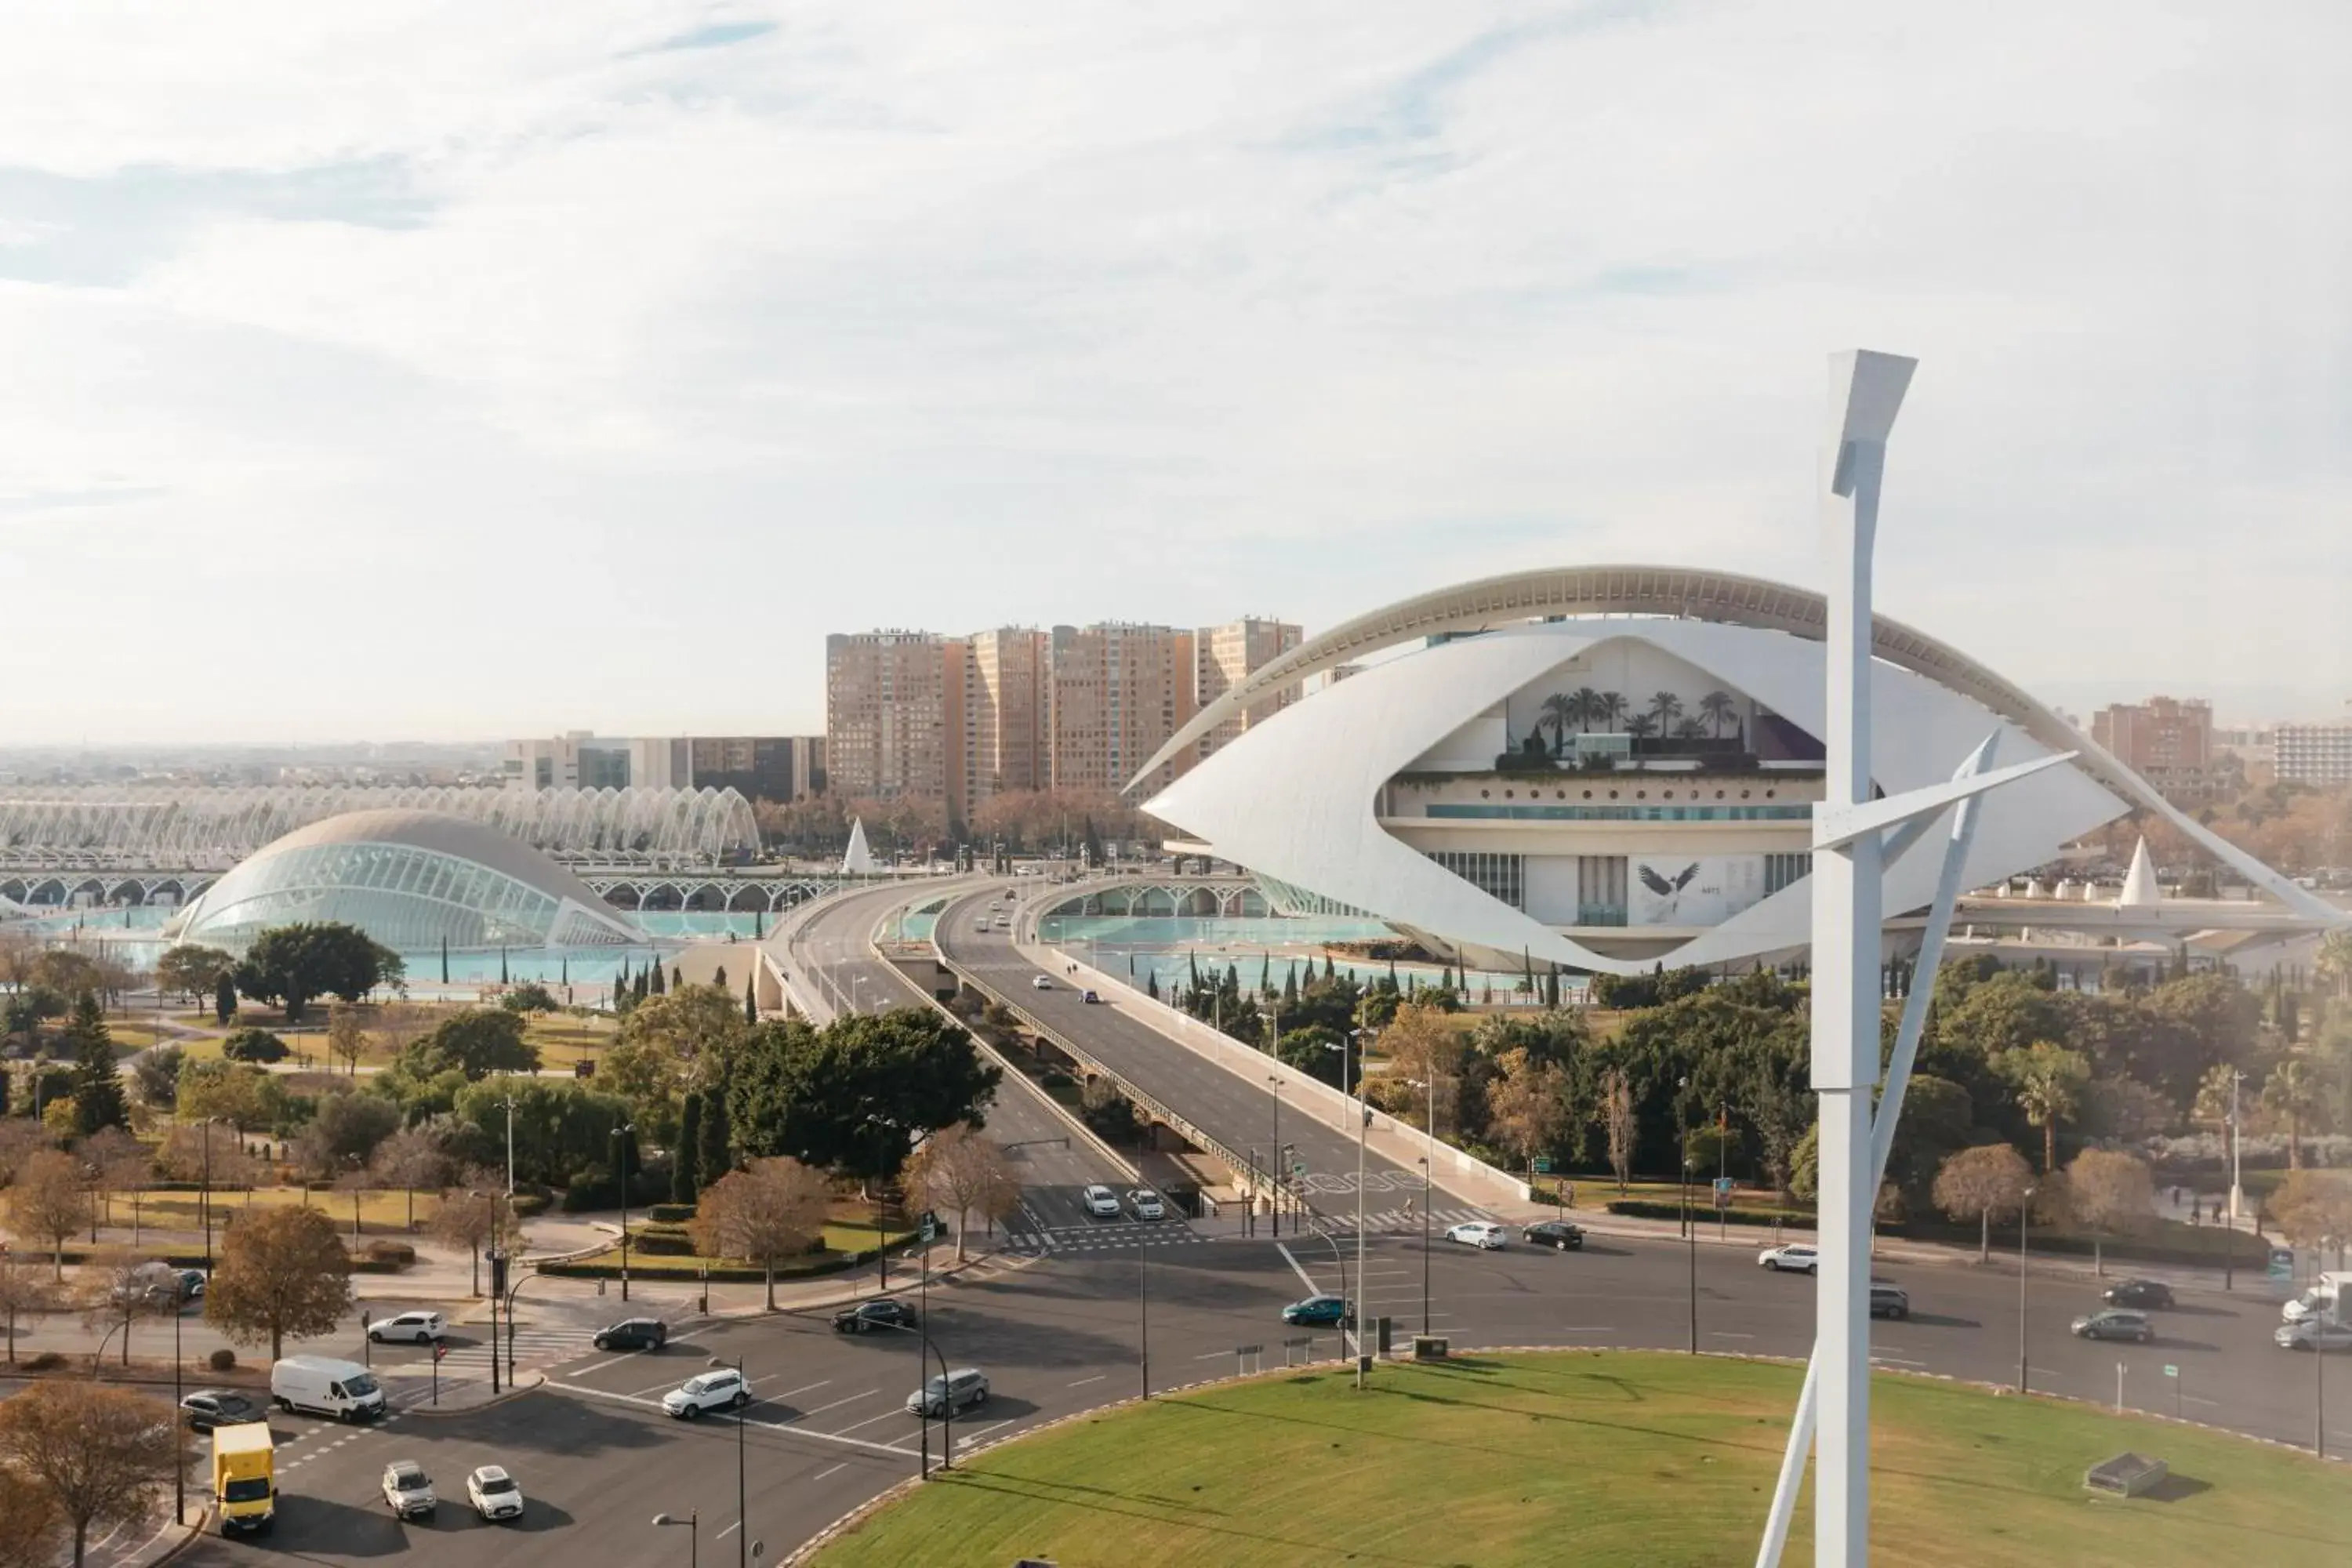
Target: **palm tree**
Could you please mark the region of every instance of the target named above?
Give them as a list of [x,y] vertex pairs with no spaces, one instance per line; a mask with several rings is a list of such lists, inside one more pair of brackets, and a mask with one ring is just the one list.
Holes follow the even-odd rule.
[[2323,1088],[2303,1060],[2289,1058],[2273,1068],[2263,1085],[2261,1097],[2265,1108],[2285,1121],[2289,1138],[2289,1169],[2299,1170],[2303,1167],[2301,1134],[2305,1122],[2315,1120],[2324,1111]]
[[1654,694],[1649,705],[1649,710],[1657,721],[1658,731],[1663,734],[1667,731],[1675,721],[1681,717],[1684,711],[1684,704],[1678,694],[1669,690],[1661,690]]
[[1627,703],[1623,695],[1613,690],[1598,693],[1592,717],[1597,721],[1613,727],[1627,712]]
[[2352,931],[2338,930],[2328,932],[2321,941],[2315,963],[2315,969],[2317,974],[2333,982],[2339,995],[2352,993]]
[[1719,737],[1725,721],[1737,710],[1737,700],[1727,691],[1717,689],[1705,694],[1699,700],[1698,707],[1713,726],[1715,734]]
[[1538,733],[1543,722],[1549,722],[1554,733],[1553,755],[1560,754],[1568,727],[1575,721],[1575,699],[1565,694],[1554,693],[1545,698],[1540,705],[1541,719],[1538,724]]
[[1573,718],[1580,731],[1601,720],[1601,695],[1592,688],[1585,685],[1571,695]]
[[2055,1129],[2061,1121],[2073,1120],[2077,1113],[2080,1093],[2090,1079],[2088,1060],[2081,1053],[2042,1039],[2024,1047],[2001,1051],[1991,1062],[1996,1073],[2011,1085],[2013,1097],[2029,1122],[2042,1129],[2044,1140],[2044,1174],[2055,1172]]
[[1624,727],[1626,734],[1637,742],[1654,733],[1657,728],[1656,723],[1647,713],[1636,712],[1626,718]]
[[1682,718],[1674,728],[1675,738],[1687,742],[1699,742],[1709,738],[1708,727],[1703,720],[1694,716]]

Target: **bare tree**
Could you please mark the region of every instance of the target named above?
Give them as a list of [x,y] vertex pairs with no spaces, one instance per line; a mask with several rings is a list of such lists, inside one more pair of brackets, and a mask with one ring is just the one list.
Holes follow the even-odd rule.
[[1939,1210],[1957,1222],[1976,1216],[1980,1224],[1979,1262],[1989,1258],[1990,1226],[1993,1220],[2016,1216],[2034,1183],[2031,1168],[2014,1147],[2004,1142],[1959,1150],[1941,1163],[1935,1178],[1930,1196]]
[[8,1195],[12,1226],[21,1234],[48,1240],[53,1260],[53,1279],[61,1280],[63,1243],[89,1225],[96,1209],[79,1165],[70,1155],[52,1149],[35,1152],[21,1164]]
[[281,1354],[285,1335],[308,1336],[330,1331],[350,1309],[352,1262],[328,1215],[304,1206],[248,1212],[227,1232],[219,1262],[206,1285],[205,1317],[238,1343],[268,1342],[273,1361]]
[[0,1186],[11,1185],[24,1163],[35,1153],[53,1146],[54,1139],[39,1123],[27,1117],[0,1117]]
[[131,1523],[147,1514],[167,1494],[175,1466],[185,1467],[190,1442],[169,1405],[126,1390],[78,1381],[44,1381],[0,1405],[0,1468],[16,1472],[45,1495],[72,1533],[73,1563],[80,1568],[93,1528]]
[[58,1293],[54,1284],[18,1266],[12,1252],[0,1247],[0,1316],[4,1316],[7,1362],[16,1362],[16,1327],[19,1317],[37,1317],[54,1310]]
[[480,1297],[479,1260],[484,1249],[520,1237],[520,1226],[503,1189],[503,1174],[482,1170],[468,1172],[463,1184],[444,1192],[433,1223],[434,1234],[453,1245],[469,1248],[473,1260],[473,1295]]
[[49,1493],[35,1481],[0,1468],[0,1568],[54,1568],[61,1521]]
[[378,1180],[387,1186],[403,1189],[407,1201],[406,1227],[415,1230],[415,1196],[417,1190],[438,1191],[455,1176],[455,1164],[439,1132],[429,1125],[404,1128],[391,1135],[376,1150],[372,1163]]
[[93,1373],[103,1354],[107,1341],[120,1331],[121,1364],[129,1366],[132,1326],[135,1322],[177,1313],[180,1304],[176,1279],[158,1262],[127,1247],[109,1246],[94,1254],[80,1272],[84,1328],[100,1338],[93,1351]]
[[1638,1123],[1631,1085],[1623,1069],[1612,1068],[1602,1077],[1601,1100],[1610,1162],[1616,1177],[1621,1196],[1626,1193],[1633,1149],[1638,1136]]
[[956,1214],[956,1259],[960,1264],[966,1257],[965,1232],[970,1213],[977,1210],[992,1220],[1008,1216],[1020,1202],[1021,1186],[1000,1143],[973,1132],[968,1124],[957,1123],[929,1136],[909,1158],[902,1180],[908,1192],[921,1194],[929,1206]]
[[152,1173],[152,1152],[133,1135],[121,1127],[108,1126],[82,1139],[75,1152],[84,1164],[89,1185],[101,1210],[100,1215],[93,1220],[92,1239],[96,1240],[96,1224],[112,1225],[111,1198],[117,1192],[136,1192],[143,1186]]
[[740,1258],[761,1267],[766,1276],[767,1310],[774,1310],[774,1277],[777,1265],[806,1251],[822,1232],[831,1191],[824,1173],[785,1156],[757,1160],[703,1190],[691,1227],[698,1249],[708,1256]]
[[2116,1151],[2091,1149],[2081,1152],[2068,1167],[2066,1187],[2074,1217],[2094,1234],[2095,1274],[2104,1275],[2103,1240],[2109,1235],[2127,1237],[2147,1231],[2155,1222],[2153,1182],[2147,1163],[2129,1154]]
[[2342,1267],[2347,1247],[2352,1245],[2352,1176],[2342,1173],[2323,1173],[2307,1170],[2291,1173],[2268,1205],[2284,1237],[2297,1247],[2334,1246],[2338,1268]]
[[327,1047],[331,1059],[342,1062],[349,1076],[356,1076],[357,1068],[370,1043],[360,1008],[354,1005],[338,1002],[331,1006],[327,1034]]

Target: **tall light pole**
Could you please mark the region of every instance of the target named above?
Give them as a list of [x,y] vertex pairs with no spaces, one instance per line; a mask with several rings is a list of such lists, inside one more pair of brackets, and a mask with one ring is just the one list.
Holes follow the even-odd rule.
[[[2231,1135],[2231,1157],[2230,1227],[2233,1232],[2237,1227],[2242,1202],[2242,1184],[2239,1094],[2245,1075],[2242,1071],[2232,1069],[2230,1124]],[[2231,1249],[2225,1237],[2224,1257],[2230,1257]]]
[[627,1164],[634,1126],[632,1122],[625,1122],[612,1131],[609,1136],[617,1142],[616,1166],[619,1175],[620,1228],[620,1270],[621,1300],[625,1303],[629,1300],[628,1176]]
[[[739,1514],[736,1532],[739,1542],[739,1568],[748,1568],[751,1549],[748,1531],[745,1432],[749,1418],[741,1408],[735,1415],[738,1441],[738,1490]],[[716,1356],[709,1357],[707,1364],[713,1368],[731,1367],[738,1372],[738,1386],[749,1403],[749,1384],[740,1355],[733,1362]]]
[[2027,1317],[2028,1311],[2028,1228],[2031,1203],[2038,1189],[2029,1184],[2021,1196],[2019,1250],[2019,1362],[2018,1392],[2021,1394],[2027,1392],[2028,1383]]
[[215,1118],[206,1117],[201,1124],[203,1173],[200,1186],[200,1204],[205,1238],[205,1270],[208,1281],[214,1268],[214,1259],[209,1209],[209,1131]]
[[[1350,1031],[1348,1039],[1355,1044],[1358,1058],[1354,1077],[1350,1079],[1348,1055],[1343,1049],[1343,1090],[1352,1085],[1355,1091],[1359,1138],[1359,1163],[1356,1191],[1356,1236],[1358,1288],[1360,1296],[1364,1294],[1367,1265],[1365,1211],[1366,1170],[1366,1143],[1370,1114],[1363,1092],[1363,1077],[1360,1066],[1363,1037],[1372,1031],[1362,1027]],[[1369,1361],[1362,1343],[1365,1315],[1360,1304],[1357,1310],[1357,1388],[1365,1387]]]
[[1280,1111],[1280,1090],[1284,1083],[1279,1075],[1269,1074],[1266,1080],[1270,1086],[1273,1112],[1273,1138],[1272,1152],[1275,1169],[1271,1172],[1273,1237],[1278,1239],[1281,1234],[1280,1228],[1284,1172],[1281,1166],[1282,1148],[1279,1137]]
[[667,1513],[656,1514],[651,1522],[655,1527],[684,1526],[689,1529],[689,1568],[698,1568],[698,1511],[689,1513],[688,1520],[681,1521]]

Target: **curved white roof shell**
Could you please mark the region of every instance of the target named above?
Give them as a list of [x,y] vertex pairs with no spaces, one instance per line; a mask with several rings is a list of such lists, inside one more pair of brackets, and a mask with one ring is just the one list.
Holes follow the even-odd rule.
[[422,951],[445,942],[451,946],[604,944],[644,942],[646,934],[571,871],[521,841],[481,824],[445,814],[395,809],[352,813],[319,822],[280,837],[239,864],[199,897],[165,929],[168,939],[236,948],[271,926],[330,920],[352,924],[395,951]]
[[[1282,689],[1362,657],[1435,637],[1493,629],[1550,617],[1569,617],[1587,637],[1596,635],[1595,617],[1635,617],[1603,623],[1616,633],[1657,624],[1659,618],[1774,632],[1808,644],[1813,651],[1812,699],[1780,709],[1818,731],[1822,689],[1819,651],[1828,618],[1826,599],[1811,590],[1735,574],[1690,567],[1626,564],[1549,569],[1486,578],[1408,598],[1343,623],[1259,669],[1201,710],[1138,773],[1129,789],[1231,718]],[[2003,742],[2005,763],[2062,750],[2078,754],[2068,771],[2097,782],[2131,808],[2151,809],[2222,863],[2317,925],[2342,925],[2346,914],[2212,832],[2162,798],[2149,784],[2021,689],[1948,644],[1884,616],[1876,616],[1873,640],[1874,659],[1969,700],[2034,743],[2031,748]],[[1268,733],[1361,681],[1382,665],[1287,710],[1260,729]],[[1941,779],[1981,734],[1941,760]],[[1190,799],[1181,779],[1158,800]],[[1186,778],[1214,769],[1222,751]],[[1261,731],[1255,728],[1224,750],[1233,751]],[[1897,901],[1890,885],[1888,909],[1913,907]],[[1335,889],[1313,889],[1354,903]],[[1176,822],[1154,802],[1153,814]],[[1737,668],[1723,673],[1746,684]]]

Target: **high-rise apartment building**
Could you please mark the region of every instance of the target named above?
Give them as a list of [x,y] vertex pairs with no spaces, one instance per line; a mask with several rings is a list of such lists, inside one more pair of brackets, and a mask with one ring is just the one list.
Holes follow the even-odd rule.
[[[1196,631],[1195,709],[1203,708],[1265,666],[1299,647],[1304,637],[1301,626],[1264,618],[1247,617]],[[1217,725],[1197,747],[1197,757],[1205,758],[1252,727],[1265,721],[1300,697],[1300,688],[1293,684],[1248,707],[1244,712]]]
[[[961,755],[961,744],[950,745],[950,649],[948,640],[929,632],[890,630],[827,637],[826,768],[831,793],[856,798],[948,797],[953,776],[950,752]],[[956,680],[952,703],[961,720],[961,681]]]
[[2325,723],[2279,723],[2273,731],[2274,764],[2277,781],[2326,788],[2352,785],[2352,720]]
[[2201,700],[2179,700],[2158,695],[2140,704],[2115,704],[2093,715],[2093,740],[2156,787],[2167,799],[2180,805],[2198,804],[2211,798],[2221,787],[2222,775],[2214,766],[2210,704]]
[[1044,789],[1050,784],[1046,682],[1050,647],[1046,634],[1029,628],[1006,627],[976,633],[964,640],[962,694],[959,721],[963,749],[961,803],[968,809],[996,795]]
[[824,757],[825,740],[823,736],[745,737],[697,737],[688,742],[692,784],[698,788],[732,788],[748,799],[788,803],[824,792],[827,777]]
[[[1082,628],[1060,625],[1049,637],[1050,779],[1053,788],[1116,791],[1196,711],[1196,633],[1163,626],[1107,623]],[[1177,771],[1171,763],[1152,784],[1164,784]]]

